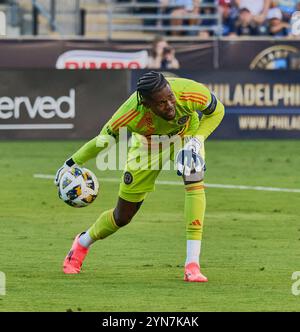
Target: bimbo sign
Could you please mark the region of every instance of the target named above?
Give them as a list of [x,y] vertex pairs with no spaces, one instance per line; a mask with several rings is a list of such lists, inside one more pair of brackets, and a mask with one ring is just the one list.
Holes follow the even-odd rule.
[[148,61],[148,55],[147,51],[129,52],[116,52],[81,50],[71,50],[73,51],[68,51],[60,55],[57,60],[56,65],[56,69],[137,69],[146,68]]

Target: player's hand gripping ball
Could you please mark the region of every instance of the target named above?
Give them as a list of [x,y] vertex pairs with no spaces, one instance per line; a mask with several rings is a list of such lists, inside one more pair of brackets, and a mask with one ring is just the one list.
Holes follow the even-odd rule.
[[87,206],[91,204],[97,197],[99,188],[99,184],[97,179],[95,175],[89,170],[85,168],[81,168],[77,166],[72,167],[64,173],[60,179],[59,184],[59,197],[66,203],[71,206],[79,208]]

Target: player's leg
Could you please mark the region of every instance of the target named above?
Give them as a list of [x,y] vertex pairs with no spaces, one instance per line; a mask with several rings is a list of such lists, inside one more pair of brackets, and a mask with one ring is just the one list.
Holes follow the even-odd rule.
[[[204,177],[204,170],[197,172],[193,172],[188,176],[183,176],[185,188],[185,199],[184,214],[186,225],[186,257],[184,279],[186,281],[204,282],[208,279],[202,275],[200,271],[200,255],[203,226],[206,204],[206,200],[203,181]],[[201,148],[201,156],[205,157],[204,143]],[[174,159],[179,147],[177,146],[173,153],[172,160]]]
[[206,200],[203,181],[192,182],[190,181],[185,181],[185,210],[184,212],[186,224],[186,241],[187,239],[186,248],[185,277],[184,280],[189,281],[204,282],[208,279],[202,275],[200,271],[200,263],[201,243],[203,230],[203,226],[206,204]]
[[[193,173],[189,176],[183,178],[185,186],[185,211],[184,211],[186,226],[186,241],[187,239],[186,250],[185,274],[184,281],[206,282],[207,278],[200,273],[200,261],[201,245],[206,204],[206,199],[203,180],[204,178],[204,170],[201,171]],[[201,156],[205,157],[204,146],[202,146]]]
[[81,236],[79,240],[80,243],[85,246],[88,246],[97,240],[104,239],[114,233],[120,228],[128,224],[132,219],[139,209],[143,202],[145,195],[143,194],[139,194],[140,198],[140,202],[133,202],[119,197],[116,207],[113,209],[103,212],[97,220],[92,226],[86,233],[90,238],[90,243],[84,241],[85,235]]
[[139,197],[140,201],[138,202],[133,202],[122,199],[124,198],[119,197],[116,208],[103,212],[93,225],[86,231],[76,236],[71,249],[65,259],[63,266],[64,273],[69,274],[75,274],[80,272],[83,261],[86,256],[91,245],[98,240],[102,240],[116,232],[120,228],[128,224],[137,212],[142,204],[145,194],[136,195],[135,193],[133,200]]
[[154,191],[154,183],[160,171],[158,170],[144,170],[140,169],[132,171],[127,166],[120,185],[119,196],[116,208],[103,212],[93,225],[86,231],[76,236],[71,249],[64,261],[64,272],[67,274],[79,273],[81,268],[82,263],[89,250],[89,246],[96,241],[107,237],[113,234],[122,227],[129,223],[139,209],[148,192]]

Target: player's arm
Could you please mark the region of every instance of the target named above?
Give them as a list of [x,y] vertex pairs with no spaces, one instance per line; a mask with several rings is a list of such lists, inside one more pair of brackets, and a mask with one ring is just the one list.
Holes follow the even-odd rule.
[[210,94],[209,102],[208,106],[201,110],[202,114],[203,114],[199,124],[199,126],[196,133],[197,136],[201,136],[205,139],[207,139],[210,134],[219,126],[223,118],[225,113],[225,109],[224,106],[213,94],[209,92]]
[[88,142],[77,151],[72,156],[73,161],[79,165],[83,164],[89,160],[95,158],[100,152],[108,147],[112,144],[116,143],[119,137],[119,129],[122,127],[127,127],[131,131],[130,125],[132,121],[139,113],[136,109],[137,103],[135,94],[133,95],[125,102],[121,106],[108,122],[104,125],[99,135]]
[[86,143],[77,151],[72,155],[70,159],[72,159],[74,163],[75,164],[82,165],[88,161],[94,158],[103,150],[114,140],[118,140],[118,132],[114,132],[114,131],[110,129],[110,121],[104,125],[99,135],[94,138]]
[[[220,124],[224,116],[224,106],[205,86],[194,81],[189,84],[181,95],[181,99],[186,101],[194,119],[191,121],[191,125],[186,133],[185,144],[183,148],[178,153],[176,157],[178,175],[182,175],[189,176],[192,171],[200,172],[205,169],[205,162],[204,141]],[[199,116],[195,113],[201,111],[203,115],[197,127],[193,126],[192,123],[197,124],[198,122],[194,120]]]
[[[96,137],[89,141],[85,144],[68,159],[65,162],[62,167],[60,167],[56,173],[54,182],[58,187],[60,179],[64,173],[70,169],[70,168],[78,165],[80,166],[82,165],[89,160],[95,158],[105,147],[105,145],[100,145],[100,146],[97,144],[98,138],[104,130],[102,129],[100,135]],[[103,127],[104,128],[106,128],[107,124]]]
[[[186,135],[202,136],[204,140],[218,127],[221,122],[223,118],[225,113],[223,104],[219,101],[216,97],[206,86],[195,81],[190,81],[186,86],[184,90],[181,95],[181,99],[186,101],[188,107],[192,114],[192,119],[190,127],[187,132]],[[198,118],[198,112],[202,112],[202,116],[200,122],[194,120]]]
[[[96,157],[100,152],[106,148],[105,142],[109,142],[113,139],[117,139],[119,133],[109,130],[110,126],[108,121],[103,127],[99,135],[95,137],[86,143],[75,152],[67,162],[70,166],[74,166],[72,165],[76,164],[80,166],[84,164],[88,161]],[[99,144],[99,143],[100,138],[104,144]]]
[[132,95],[117,111],[107,123],[105,124],[100,132],[100,134],[85,144],[68,159],[64,164],[57,172],[55,178],[55,184],[58,185],[60,179],[63,174],[71,167],[75,165],[81,166],[89,160],[94,158],[102,151],[112,144],[116,143],[118,139],[119,135],[119,129],[122,127],[126,127],[131,131],[130,122],[138,115],[138,111],[132,106],[136,106],[136,97]]

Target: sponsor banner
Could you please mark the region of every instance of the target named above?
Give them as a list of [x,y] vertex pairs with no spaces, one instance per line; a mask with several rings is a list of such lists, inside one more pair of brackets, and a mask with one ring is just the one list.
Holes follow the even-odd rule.
[[206,75],[198,73],[195,78],[205,83],[225,105],[226,115],[221,126],[216,132],[214,137],[221,138],[300,138],[300,78],[298,72],[285,72],[285,75],[280,75],[276,72],[250,71],[245,72],[222,72]]
[[214,138],[229,139],[243,139],[266,138],[290,139],[295,138],[300,139],[300,113],[294,115],[285,113],[281,114],[269,114],[263,113],[254,115],[251,113],[246,114],[230,113],[227,112],[222,124],[213,135]]
[[59,56],[56,63],[56,68],[59,69],[142,69],[147,67],[148,61],[148,51],[130,52],[111,52],[99,51],[77,50],[73,51],[68,51]]
[[[127,71],[123,70],[114,71],[110,70],[95,71],[49,70],[19,71],[1,71],[0,80],[0,139],[48,139],[82,138],[88,139],[97,135],[102,127],[119,107],[129,96],[131,83],[131,90],[135,89],[137,80],[146,70]],[[300,78],[297,72],[288,71],[283,75],[279,75],[275,72],[252,71],[242,72],[202,71],[180,70],[167,73],[181,77],[191,78],[207,85],[224,104],[226,109],[226,115],[218,129],[212,134],[212,138],[300,138]]]
[[[20,39],[16,40],[12,39],[0,39],[0,68],[47,68],[90,69],[106,69],[110,68],[117,69],[130,69],[143,68],[147,67],[147,60],[152,46],[152,42],[108,42],[92,40],[42,40]],[[215,44],[211,41],[197,41],[197,43],[191,42],[170,42],[170,45],[175,49],[177,58],[182,68],[193,69],[193,68],[206,69],[213,69],[215,60],[214,55],[214,50]]]
[[[0,39],[0,68],[57,68],[84,69],[105,69],[109,68],[118,69],[138,69],[146,67],[147,59],[153,43],[144,41],[120,42],[110,42],[81,39],[68,40]],[[255,40],[255,39],[223,38],[217,40],[206,40],[194,42],[182,42],[170,41],[169,43],[176,51],[175,55],[179,62],[181,70],[209,70],[216,69],[220,70],[293,69],[300,69],[300,50],[299,41],[291,39],[272,38]]]
[[1,71],[0,80],[0,139],[5,139],[58,138],[91,138],[97,135],[102,127],[128,96],[127,75],[126,71],[75,71],[40,70],[38,71]]
[[274,39],[260,40],[251,39],[246,40],[232,39],[224,39],[219,42],[219,58],[218,62],[220,70],[245,70],[249,69],[253,70],[300,69],[300,65],[294,64],[295,60],[300,59],[300,48],[299,41],[295,40],[289,40],[285,39],[273,38]]
[[[180,71],[165,72],[165,75],[169,75],[193,79],[206,85],[218,98],[225,106],[226,114],[220,126],[211,136],[215,138],[300,138],[300,75],[295,71],[288,71],[283,75],[278,75],[278,73],[273,71],[257,71],[233,72],[211,71]],[[131,87],[134,91],[136,80],[146,71],[132,71],[132,78]]]

